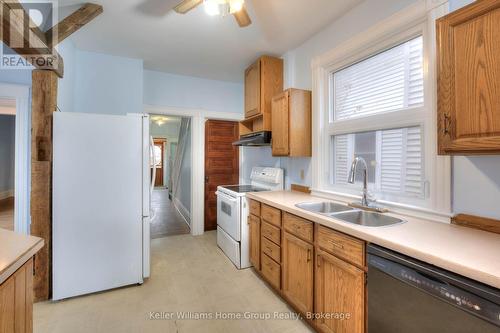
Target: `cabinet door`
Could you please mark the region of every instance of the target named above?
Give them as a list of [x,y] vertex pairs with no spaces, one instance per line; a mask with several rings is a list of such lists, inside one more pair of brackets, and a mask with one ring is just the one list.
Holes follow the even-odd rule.
[[250,237],[249,245],[250,249],[249,252],[250,257],[250,261],[256,270],[260,270],[260,251],[261,223],[260,218],[250,214],[248,221],[249,221],[250,233],[249,231]]
[[261,113],[260,107],[261,101],[261,71],[260,60],[251,65],[245,72],[245,118],[248,118],[257,115]]
[[500,56],[500,23],[500,2],[496,0],[483,0],[463,8],[440,19],[437,24],[438,52],[438,138],[440,154],[481,154],[500,153]]
[[273,98],[272,103],[272,152],[273,156],[289,156],[289,93],[290,92],[286,91],[281,94]]
[[[364,333],[365,329],[365,272],[352,265],[325,252],[318,250],[316,257],[315,282],[315,310],[317,318],[317,325],[320,331],[327,333]],[[331,318],[321,317],[322,313],[331,316],[333,314],[344,317]]]
[[32,314],[33,298],[32,289],[33,261],[30,259],[0,286],[0,333],[10,333],[15,332],[24,333],[28,333],[32,332]]
[[284,297],[297,308],[300,312],[304,313],[313,311],[313,270],[314,272],[313,256],[314,246],[286,232],[285,231],[282,244],[283,251],[282,255],[283,259],[283,273],[282,288]]

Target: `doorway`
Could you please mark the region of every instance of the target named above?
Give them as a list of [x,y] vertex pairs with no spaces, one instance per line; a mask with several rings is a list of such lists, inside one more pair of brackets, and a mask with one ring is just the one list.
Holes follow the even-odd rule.
[[156,164],[155,181],[155,187],[165,187],[164,181],[164,177],[165,155],[165,148],[167,141],[165,138],[157,138],[153,137],[154,147],[154,151]]
[[208,120],[205,124],[205,220],[204,218],[205,231],[217,229],[217,199],[215,193],[218,185],[235,185],[239,183],[239,148],[231,144],[239,139],[239,127],[237,122],[214,120]]
[[[3,219],[8,224],[8,228],[20,233],[29,234],[30,224],[30,183],[31,177],[30,172],[31,160],[30,151],[31,129],[30,104],[30,98],[31,94],[29,86],[13,84],[0,83],[0,98],[1,102],[0,111],[3,119],[9,119],[10,122],[8,126],[10,132],[9,137],[12,142],[13,152],[9,150],[10,156],[7,160],[2,156],[0,160],[5,161],[11,165],[10,169],[0,168],[0,173],[4,179],[8,178],[10,182],[8,186],[0,190],[0,203]],[[11,170],[8,177],[6,170]],[[0,130],[5,136],[7,132]],[[2,137],[1,142],[6,142]]]
[[15,199],[14,201],[15,189],[15,160],[16,108],[16,99],[0,98],[0,228],[14,231],[15,227],[14,218]]
[[[189,123],[189,118],[152,114],[150,118],[150,132],[153,142],[155,171],[151,170],[151,177],[154,173],[154,187],[151,198],[151,206],[153,213],[151,221],[151,238],[159,238],[190,233],[190,192],[191,188],[190,161],[190,140],[187,139],[189,127],[185,125]],[[182,147],[182,151],[177,150],[178,145]]]

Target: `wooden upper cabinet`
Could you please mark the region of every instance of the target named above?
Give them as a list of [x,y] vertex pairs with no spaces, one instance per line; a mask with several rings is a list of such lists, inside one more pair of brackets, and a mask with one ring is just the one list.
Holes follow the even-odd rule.
[[438,20],[437,25],[438,57],[438,142],[439,154],[455,154],[459,155],[500,153],[500,14],[500,0],[481,0],[452,13]]
[[[267,128],[262,128],[262,130],[270,130],[271,104],[272,97],[283,91],[283,59],[267,56],[262,56],[245,71],[245,119],[261,116],[267,117],[264,122],[268,124]],[[262,126],[261,119],[258,126]]]
[[297,308],[300,312],[304,313],[313,311],[314,264],[313,265],[314,246],[286,232],[283,233],[282,252],[283,269],[282,280],[282,292],[285,298]]
[[258,61],[251,65],[245,72],[245,118],[248,118],[257,115],[261,113],[260,102],[260,91],[261,69],[260,65],[262,61],[258,60]]
[[[340,259],[319,249],[316,258],[315,281],[315,311],[317,314],[316,324],[320,332],[329,333],[365,333],[365,275],[364,271]],[[335,313],[349,315],[349,319],[329,318],[319,314],[328,314]]]
[[310,91],[295,89],[289,89],[273,97],[272,103],[272,150],[273,156],[306,157],[310,157],[312,152],[311,123],[311,102],[312,95]]

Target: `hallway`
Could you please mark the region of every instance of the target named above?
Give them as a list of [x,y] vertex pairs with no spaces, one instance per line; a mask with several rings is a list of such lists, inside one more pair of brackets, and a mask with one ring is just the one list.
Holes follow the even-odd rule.
[[1,228],[14,231],[14,199],[15,198],[11,197],[3,200],[0,200],[0,228]]
[[167,236],[187,234],[191,233],[188,225],[169,199],[168,198],[168,189],[164,188],[158,188],[153,191],[152,200],[152,207],[155,213],[151,223],[151,239],[162,238]]

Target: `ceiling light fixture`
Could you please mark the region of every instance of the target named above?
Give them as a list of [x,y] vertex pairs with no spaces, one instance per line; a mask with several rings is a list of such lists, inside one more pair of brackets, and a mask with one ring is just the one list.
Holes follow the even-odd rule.
[[204,0],[204,7],[207,14],[211,16],[225,16],[229,14],[233,14],[241,10],[244,4],[244,0]]

